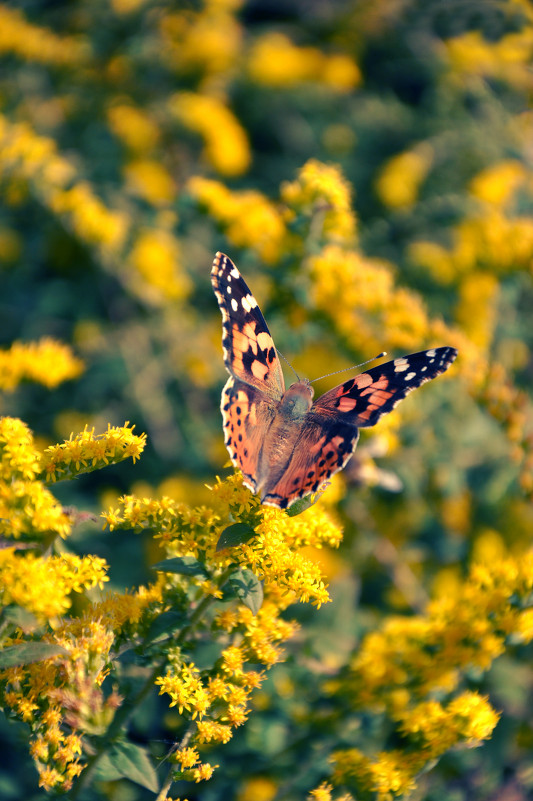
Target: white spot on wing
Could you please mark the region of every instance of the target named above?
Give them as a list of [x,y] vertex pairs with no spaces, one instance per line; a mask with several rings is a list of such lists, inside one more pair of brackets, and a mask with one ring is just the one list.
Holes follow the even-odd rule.
[[410,381],[416,376],[416,372],[411,372],[406,375],[405,376],[405,381]]
[[409,365],[409,360],[403,357],[395,360],[394,361],[394,366],[395,372],[402,372],[408,369]]
[[240,276],[239,272],[238,271],[234,266],[229,273],[228,275],[233,277],[235,278],[239,278]]
[[435,349],[431,349],[427,351],[426,354],[429,357],[435,357],[436,355],[436,351]]
[[241,303],[243,307],[246,312],[250,312],[252,308],[256,308],[257,304],[254,298],[251,294],[246,295],[248,296],[242,298]]
[[236,312],[238,308],[238,304],[234,297],[231,300],[231,305],[234,312]]

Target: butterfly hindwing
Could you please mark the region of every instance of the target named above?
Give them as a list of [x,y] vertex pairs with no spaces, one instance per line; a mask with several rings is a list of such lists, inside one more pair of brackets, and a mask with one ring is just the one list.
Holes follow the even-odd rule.
[[350,458],[357,444],[359,432],[356,427],[333,418],[319,417],[310,412],[301,431],[291,457],[281,475],[274,477],[262,488],[261,499],[264,504],[286,508],[299,499],[317,490],[333,475],[344,467]]
[[275,410],[272,404],[259,390],[230,376],[222,392],[221,408],[225,443],[234,466],[241,470],[244,482],[253,492],[257,491],[258,468],[265,432],[275,414]]
[[251,385],[276,400],[280,399],[285,389],[283,375],[273,340],[263,316],[254,297],[233,262],[225,254],[217,253],[213,265],[211,274],[212,284],[222,313],[224,361],[228,372],[237,379]]
[[450,347],[440,347],[408,355],[385,363],[360,374],[326,393],[313,404],[312,411],[327,417],[333,416],[358,427],[367,427],[375,425],[381,416],[389,412],[410,392],[430,380],[445,372],[456,357],[457,351]]

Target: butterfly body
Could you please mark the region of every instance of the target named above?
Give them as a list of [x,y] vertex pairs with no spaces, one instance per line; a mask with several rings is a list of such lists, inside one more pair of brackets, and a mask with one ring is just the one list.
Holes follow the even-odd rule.
[[242,471],[244,483],[268,505],[286,508],[300,498],[316,490],[335,473],[346,465],[356,446],[360,428],[374,425],[384,413],[388,412],[414,388],[444,372],[456,357],[456,349],[445,347],[432,349],[393,360],[360,374],[329,391],[313,402],[313,388],[308,381],[298,381],[286,389],[279,359],[270,333],[257,303],[236,267],[227,256],[217,253],[212,270],[212,283],[223,316],[223,344],[225,364],[230,376],[223,390],[221,406],[226,445],[233,464]]

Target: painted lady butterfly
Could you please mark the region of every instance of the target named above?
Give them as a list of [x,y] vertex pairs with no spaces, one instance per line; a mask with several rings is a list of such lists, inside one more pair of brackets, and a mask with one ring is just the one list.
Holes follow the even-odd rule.
[[242,471],[244,484],[259,495],[263,504],[286,508],[299,499],[317,490],[327,480],[346,465],[354,450],[359,436],[358,428],[374,426],[383,414],[390,412],[409,392],[446,371],[458,353],[453,347],[440,347],[401,357],[368,370],[332,389],[313,402],[313,389],[307,380],[295,382],[286,391],[282,370],[273,340],[257,303],[233,262],[225,254],[217,253],[212,268],[212,284],[222,313],[224,361],[230,376],[223,390],[221,406],[226,443],[233,464]]

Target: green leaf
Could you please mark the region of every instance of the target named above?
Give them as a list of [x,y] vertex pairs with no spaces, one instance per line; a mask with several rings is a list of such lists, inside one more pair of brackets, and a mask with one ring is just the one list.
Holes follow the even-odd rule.
[[202,575],[206,576],[207,572],[204,566],[196,559],[193,557],[188,556],[184,557],[178,557],[170,558],[161,562],[154,564],[152,568],[159,571],[187,575]]
[[5,647],[0,652],[0,669],[18,666],[41,661],[59,654],[68,655],[69,653],[66,649],[59,645],[49,643],[37,642],[31,642],[27,643]]
[[314,495],[309,495],[296,501],[286,510],[286,514],[290,517],[296,516],[300,514],[310,507],[315,503],[319,496],[312,494]]
[[29,611],[17,605],[9,605],[3,611],[3,618],[11,624],[26,632],[32,631],[39,627],[39,623],[36,617]]
[[243,523],[235,523],[225,528],[222,532],[217,543],[216,550],[217,552],[226,548],[233,547],[247,542],[254,537],[256,532],[250,525]]
[[153,792],[158,792],[158,778],[146,750],[132,743],[118,742],[112,745],[109,750],[100,760],[95,773],[100,781],[111,781],[126,778]]
[[170,610],[162,613],[156,618],[151,623],[144,641],[145,646],[165,636],[170,636],[176,629],[180,629],[186,621],[186,616],[181,612],[174,610]]
[[263,587],[260,581],[251,570],[245,569],[240,569],[232,574],[228,581],[229,590],[240,599],[245,606],[251,610],[254,615],[258,612],[262,605],[263,599]]

